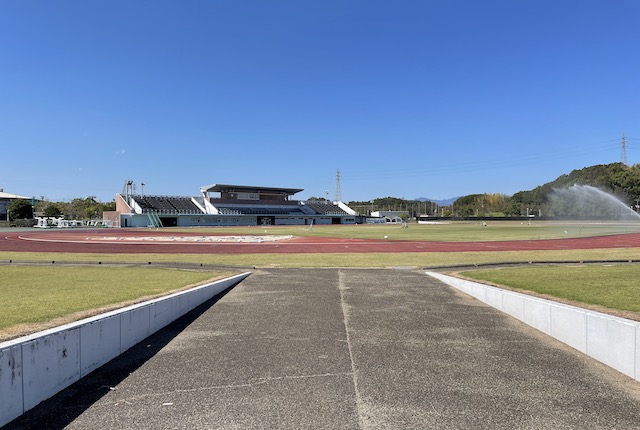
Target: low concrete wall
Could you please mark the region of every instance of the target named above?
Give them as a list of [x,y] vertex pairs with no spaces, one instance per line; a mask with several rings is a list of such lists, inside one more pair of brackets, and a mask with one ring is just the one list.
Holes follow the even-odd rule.
[[495,308],[502,311],[609,366],[640,382],[640,323],[638,322],[530,296],[434,272],[426,272],[426,274],[462,291]]
[[124,352],[147,337],[211,298],[245,279],[251,273],[244,273],[236,276],[156,299],[6,342],[0,344],[0,427],[77,381],[81,378]]

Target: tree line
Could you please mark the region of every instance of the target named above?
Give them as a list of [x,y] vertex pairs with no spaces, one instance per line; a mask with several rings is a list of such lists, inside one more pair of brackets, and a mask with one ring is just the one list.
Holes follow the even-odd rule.
[[411,219],[421,216],[458,217],[481,216],[511,216],[514,212],[509,203],[509,197],[499,193],[492,194],[485,193],[483,194],[476,194],[460,197],[451,204],[445,205],[430,200],[410,200],[394,197],[377,198],[370,201],[352,201],[347,204],[361,215],[369,215],[373,212],[382,211],[405,211]]
[[[541,215],[555,215],[549,212],[549,203],[554,190],[567,188],[573,185],[589,185],[610,193],[637,210],[640,208],[640,164],[629,166],[622,163],[612,163],[587,167],[562,175],[553,181],[527,191],[521,191],[510,196],[499,193],[472,194],[457,198],[453,203],[446,205],[427,200],[409,200],[397,197],[384,197],[366,201],[352,201],[347,204],[361,215],[368,215],[377,211],[405,211],[411,219],[423,215],[449,217],[503,217]],[[105,203],[97,201],[93,195],[85,198],[76,198],[68,202],[52,202],[44,200],[15,200],[8,206],[9,220],[32,219],[36,214],[48,217],[63,217],[67,219],[101,219],[103,212],[115,210],[115,201]],[[327,201],[320,197],[312,197],[307,200]]]
[[36,216],[53,217],[57,218],[90,220],[91,219],[102,219],[103,211],[115,211],[115,201],[107,202],[106,203],[97,201],[93,195],[85,198],[76,198],[68,202],[53,202],[45,200],[26,200],[22,199],[12,201],[8,207],[9,221],[24,220],[32,220]]
[[549,202],[555,190],[567,188],[573,185],[589,185],[600,189],[614,196],[636,210],[640,210],[640,164],[629,166],[622,163],[613,163],[587,167],[562,175],[553,181],[530,190],[517,192],[511,196],[499,193],[471,194],[457,198],[451,205],[440,205],[436,202],[411,200],[393,197],[378,198],[370,201],[351,201],[348,205],[362,215],[367,215],[372,212],[388,210],[405,211],[412,217],[423,215],[447,217],[506,217],[539,215],[550,216],[556,215]]

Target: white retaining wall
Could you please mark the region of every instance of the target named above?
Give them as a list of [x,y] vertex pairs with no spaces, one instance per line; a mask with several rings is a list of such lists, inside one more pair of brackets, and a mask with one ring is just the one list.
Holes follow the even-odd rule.
[[0,427],[57,393],[196,307],[246,278],[251,273],[244,273],[236,276],[156,299],[6,342],[0,343]]
[[609,366],[640,382],[640,323],[634,321],[522,294],[475,282],[433,272],[426,272],[426,274],[462,291],[495,308],[502,311]]

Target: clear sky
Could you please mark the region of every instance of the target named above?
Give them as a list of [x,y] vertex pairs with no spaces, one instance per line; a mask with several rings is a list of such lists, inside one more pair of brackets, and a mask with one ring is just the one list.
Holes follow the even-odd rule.
[[304,188],[297,199],[336,194],[336,169],[340,169],[343,201],[368,200],[381,196],[446,198],[483,192],[509,194],[534,188],[574,169],[621,160],[621,137],[627,135],[627,164],[640,163],[640,0],[317,0],[145,0],[20,0],[0,0],[0,187],[6,192],[63,201],[92,195],[103,201],[111,201],[127,179],[144,184],[145,195],[198,195],[200,186],[216,183]]

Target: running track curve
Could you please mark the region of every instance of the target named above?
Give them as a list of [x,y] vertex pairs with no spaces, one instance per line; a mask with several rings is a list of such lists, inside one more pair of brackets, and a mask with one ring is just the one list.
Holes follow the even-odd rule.
[[106,229],[84,230],[63,230],[21,231],[0,233],[0,251],[19,252],[109,253],[117,254],[130,253],[169,254],[230,254],[291,253],[391,253],[416,252],[517,251],[616,248],[640,248],[640,233],[581,238],[515,241],[452,242],[400,241],[365,239],[351,239],[312,237],[296,237],[292,239],[275,242],[249,243],[237,243],[197,241],[197,237],[206,236],[201,233],[188,233],[139,229]]

